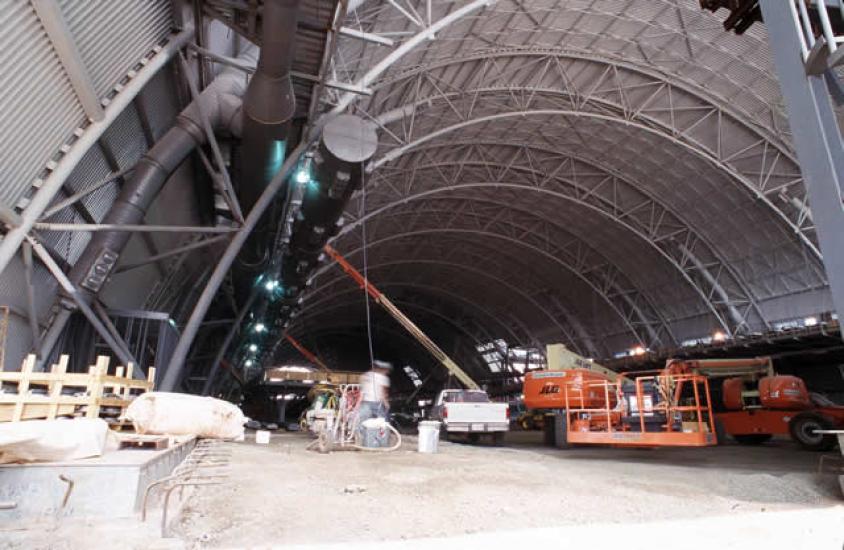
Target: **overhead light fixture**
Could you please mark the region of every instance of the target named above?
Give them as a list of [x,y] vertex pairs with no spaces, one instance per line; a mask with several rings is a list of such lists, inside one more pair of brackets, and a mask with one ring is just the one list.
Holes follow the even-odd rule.
[[253,361],[251,359],[247,359],[244,364],[246,367],[250,367],[253,365]]
[[258,348],[259,347],[255,344],[250,344],[249,347],[249,351],[255,353],[253,352],[257,352]]
[[295,175],[295,179],[297,183],[301,184],[305,184],[311,182],[311,169],[310,171],[311,158],[307,155],[302,161]]
[[721,331],[716,331],[712,336],[712,341],[717,342],[721,342],[726,341],[727,337],[725,333]]
[[643,355],[647,351],[645,347],[640,346],[636,346],[630,350],[630,355],[632,356],[636,356]]
[[813,316],[809,316],[804,319],[804,326],[808,327],[812,327],[818,325],[818,318]]
[[274,290],[278,285],[278,281],[273,279],[269,279],[264,285],[267,290],[270,291]]
[[265,331],[266,330],[266,326],[264,324],[259,322],[255,325],[254,329],[256,333],[261,333]]

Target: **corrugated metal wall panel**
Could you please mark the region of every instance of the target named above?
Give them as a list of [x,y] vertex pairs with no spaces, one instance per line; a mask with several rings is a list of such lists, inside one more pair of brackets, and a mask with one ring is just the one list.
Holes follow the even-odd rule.
[[113,87],[153,45],[161,41],[170,33],[172,25],[172,8],[170,0],[139,0],[125,1],[103,0],[59,0],[59,5],[91,78],[97,94],[101,97],[105,96]]
[[10,314],[4,361],[4,365],[0,365],[0,369],[8,371],[19,371],[25,356],[31,349],[31,338],[27,320],[15,314]]
[[[86,154],[68,178],[66,185],[75,192],[81,191],[109,176],[111,169],[100,147],[93,147]],[[101,222],[116,197],[119,188],[117,183],[111,183],[87,195],[82,201],[86,208],[97,221]]]
[[147,146],[138,114],[135,108],[131,105],[120,115],[103,135],[101,140],[111,151],[117,160],[120,169],[129,168],[137,162],[147,150]]
[[[31,335],[26,316],[27,309],[23,263],[19,255],[11,261],[0,279],[0,304],[11,306],[14,311],[10,316],[10,327],[6,342],[6,360],[3,366],[7,370],[18,370],[24,355],[30,351],[31,341]],[[45,324],[58,289],[57,284],[48,271],[36,262],[33,274],[33,282],[36,290],[35,295],[36,314],[41,325]]]
[[0,13],[0,109],[3,115],[0,119],[0,166],[4,167],[0,186],[0,201],[12,207],[23,197],[46,164],[56,153],[59,148],[85,120],[84,112],[36,14],[28,2],[7,2]]
[[155,140],[159,139],[173,124],[176,116],[181,110],[172,64],[160,71],[147,85],[139,96],[137,101],[144,107],[150,129]]

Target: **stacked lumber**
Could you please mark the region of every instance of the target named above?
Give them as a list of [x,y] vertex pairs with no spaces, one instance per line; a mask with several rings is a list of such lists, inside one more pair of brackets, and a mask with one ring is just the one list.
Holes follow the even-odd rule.
[[95,365],[90,367],[87,373],[67,373],[68,356],[62,355],[57,363],[51,366],[50,372],[35,372],[36,357],[30,354],[24,361],[20,372],[0,371],[0,386],[4,387],[0,395],[0,422],[17,421],[35,419],[54,419],[58,416],[83,415],[88,418],[98,418],[105,408],[119,409],[121,417],[134,398],[139,394],[153,390],[155,373],[155,368],[150,368],[146,379],[133,379],[134,365],[116,366],[114,374],[108,374],[110,358],[103,356],[98,357]]

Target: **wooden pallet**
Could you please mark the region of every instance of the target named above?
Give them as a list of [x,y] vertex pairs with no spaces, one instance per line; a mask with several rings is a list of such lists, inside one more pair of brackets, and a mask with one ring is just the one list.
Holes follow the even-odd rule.
[[[80,407],[87,418],[98,418],[104,407],[117,408],[122,416],[131,401],[137,394],[153,390],[154,384],[155,368],[151,367],[146,380],[137,380],[132,377],[134,367],[131,363],[127,367],[117,366],[113,375],[108,375],[109,358],[101,355],[87,373],[67,373],[68,356],[62,355],[58,363],[53,365],[50,372],[34,372],[36,357],[30,354],[24,361],[21,372],[0,372],[0,384],[7,383],[17,384],[17,393],[0,393],[0,421],[17,421],[38,418],[54,419],[58,416],[74,414]],[[34,394],[31,390],[40,388],[47,390],[44,394]],[[67,387],[75,390],[73,395],[62,394]]]

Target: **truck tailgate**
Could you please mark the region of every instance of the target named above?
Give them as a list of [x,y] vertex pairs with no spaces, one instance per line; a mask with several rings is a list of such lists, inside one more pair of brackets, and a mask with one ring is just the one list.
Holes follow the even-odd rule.
[[508,404],[504,403],[449,403],[446,405],[447,413],[447,422],[452,423],[504,423],[508,422],[507,415]]

